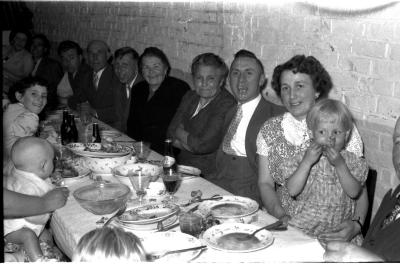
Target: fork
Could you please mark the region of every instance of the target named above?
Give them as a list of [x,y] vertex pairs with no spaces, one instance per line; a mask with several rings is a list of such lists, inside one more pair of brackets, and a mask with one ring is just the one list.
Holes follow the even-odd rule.
[[104,223],[103,227],[105,227],[115,218],[122,215],[125,211],[127,206],[126,204],[122,207],[112,216]]
[[196,197],[191,199],[189,202],[182,205],[180,206],[184,207],[188,206],[194,203],[210,200],[218,200],[216,201],[223,199],[223,197],[221,195],[217,194],[215,195],[214,195],[209,198],[200,198]]
[[146,260],[149,261],[153,261],[161,258],[169,254],[172,254],[184,252],[197,250],[201,250],[205,248],[207,248],[208,247],[204,245],[202,246],[201,246],[189,248],[177,250],[172,250],[163,252],[159,254],[152,254],[146,255]]

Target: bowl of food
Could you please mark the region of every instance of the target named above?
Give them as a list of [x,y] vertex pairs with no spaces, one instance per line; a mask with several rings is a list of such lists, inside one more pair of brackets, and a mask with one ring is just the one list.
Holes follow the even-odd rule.
[[129,175],[132,174],[136,174],[140,171],[143,175],[148,175],[152,177],[151,181],[156,181],[161,173],[163,169],[162,166],[153,164],[145,163],[135,163],[133,164],[127,164],[119,166],[116,167],[112,169],[112,173],[115,178],[116,178],[122,183],[128,186],[131,186],[131,183],[129,179]]
[[112,169],[121,165],[125,164],[129,161],[130,161],[132,157],[131,153],[128,154],[124,156],[112,157],[83,157],[84,161],[84,165],[92,171],[93,173],[98,174],[110,174],[112,173]]
[[109,214],[116,211],[125,205],[127,201],[131,194],[131,190],[126,185],[118,183],[111,183],[97,182],[92,184],[81,187],[74,191],[73,195],[75,199],[80,205],[81,207],[94,214],[98,215],[102,215]]

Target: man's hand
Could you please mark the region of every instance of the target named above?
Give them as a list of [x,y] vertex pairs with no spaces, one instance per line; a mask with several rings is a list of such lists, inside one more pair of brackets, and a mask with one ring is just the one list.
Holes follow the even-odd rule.
[[352,243],[340,241],[332,241],[327,244],[325,253],[324,254],[324,260],[330,262],[379,262],[384,261],[380,257],[369,251]]
[[333,232],[326,233],[319,235],[319,239],[322,243],[326,243],[330,241],[349,241],[355,237],[358,233],[360,233],[361,229],[360,225],[357,222],[349,220],[346,220],[337,226]]
[[45,206],[48,210],[50,212],[62,207],[65,205],[69,195],[69,191],[68,188],[64,187],[59,187],[61,188],[56,188],[52,190],[45,194],[42,198],[44,201]]
[[319,159],[322,153],[322,147],[318,144],[316,142],[312,142],[309,147],[306,151],[305,155],[303,159],[303,162],[305,162],[311,166],[316,163]]

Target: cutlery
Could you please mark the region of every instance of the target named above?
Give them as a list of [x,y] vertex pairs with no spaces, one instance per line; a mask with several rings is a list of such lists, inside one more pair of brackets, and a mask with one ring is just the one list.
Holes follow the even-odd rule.
[[190,205],[194,203],[210,200],[215,200],[217,201],[223,199],[223,197],[217,194],[215,195],[214,195],[209,198],[205,198],[195,197],[191,199],[188,203],[181,205],[181,206],[185,207]]
[[202,246],[201,246],[189,248],[177,250],[173,250],[167,251],[157,254],[152,254],[146,255],[146,259],[147,261],[151,261],[156,260],[165,256],[169,254],[181,253],[184,252],[197,250],[201,250],[205,248],[207,248],[208,247],[204,245]]
[[117,212],[104,223],[103,227],[105,227],[115,218],[122,215],[125,211],[127,206],[126,203],[124,206],[120,208]]
[[279,220],[275,222],[266,226],[260,228],[254,231],[253,233],[249,234],[243,234],[243,236],[237,236],[236,238],[239,240],[246,240],[250,239],[255,236],[254,235],[260,231],[265,229],[266,230],[287,230],[287,227],[282,224],[284,223],[280,220]]

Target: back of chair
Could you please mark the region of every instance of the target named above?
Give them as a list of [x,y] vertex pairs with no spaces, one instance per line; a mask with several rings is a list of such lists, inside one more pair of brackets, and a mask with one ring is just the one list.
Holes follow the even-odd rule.
[[377,171],[373,169],[370,168],[368,173],[368,177],[366,181],[366,185],[368,196],[368,200],[369,202],[367,214],[364,223],[362,230],[362,234],[365,236],[369,228],[371,220],[374,197],[376,184],[377,176]]

